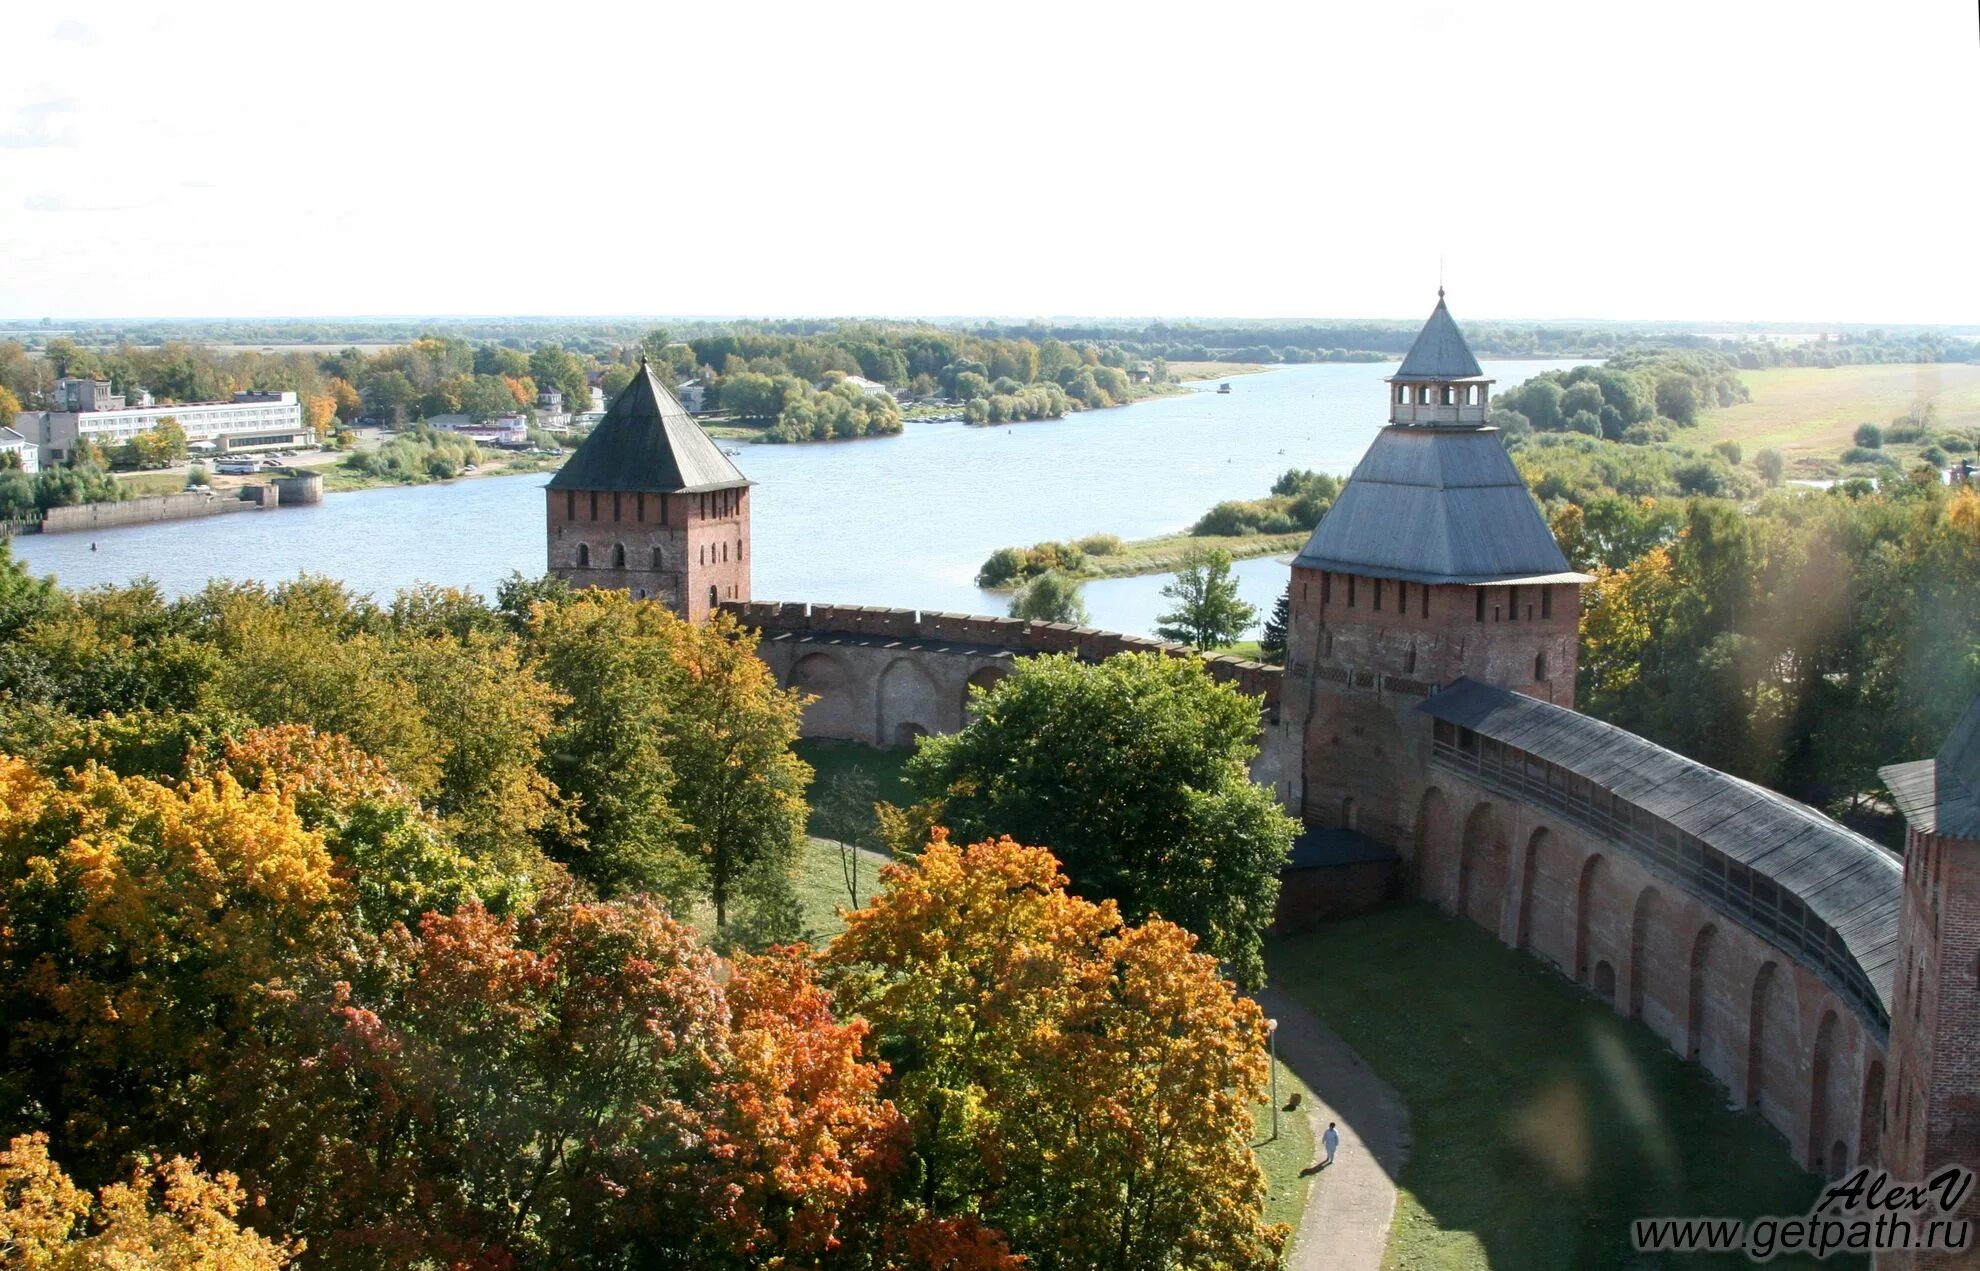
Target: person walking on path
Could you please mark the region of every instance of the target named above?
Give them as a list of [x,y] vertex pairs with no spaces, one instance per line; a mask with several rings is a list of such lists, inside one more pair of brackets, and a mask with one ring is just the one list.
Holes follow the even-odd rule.
[[1322,1137],[1322,1142],[1326,1155],[1321,1167],[1331,1166],[1334,1162],[1340,1139],[1335,1122],[1329,1122],[1327,1128]]

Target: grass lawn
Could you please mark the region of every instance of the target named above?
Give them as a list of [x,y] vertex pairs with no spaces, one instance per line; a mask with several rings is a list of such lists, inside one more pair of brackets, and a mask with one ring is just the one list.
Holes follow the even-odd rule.
[[[1980,365],[1961,363],[1888,364],[1819,368],[1779,368],[1740,372],[1753,400],[1704,414],[1696,428],[1684,431],[1679,440],[1704,446],[1723,440],[1739,441],[1748,460],[1761,448],[1780,449],[1792,467],[1800,459],[1832,461],[1852,445],[1853,430],[1864,421],[1887,426],[1893,418],[1932,402],[1936,407],[1935,431],[1968,430],[1980,425]],[[1920,447],[1890,447],[1907,467]]]
[[[851,907],[839,843],[811,837],[800,861],[797,878],[797,890],[812,944],[823,945],[845,928],[839,910]],[[858,885],[862,906],[880,891],[878,870],[888,862],[883,854],[859,848]]]
[[131,498],[178,493],[185,489],[187,477],[184,472],[154,472],[115,473],[116,480],[128,490]]
[[[1271,1140],[1271,1107],[1269,1102],[1254,1106],[1255,1137],[1252,1144],[1268,1184],[1265,1212],[1266,1223],[1285,1223],[1297,1230],[1312,1179],[1300,1177],[1300,1172],[1316,1160],[1315,1143],[1305,1106],[1291,1113],[1281,1111],[1279,1138]],[[1301,1094],[1303,1105],[1309,1106],[1315,1101],[1311,1090],[1282,1062],[1278,1066],[1278,1102],[1282,1108],[1295,1092]],[[1291,1254],[1293,1243],[1289,1243],[1286,1251]]]
[[[1726,1094],[1702,1069],[1683,1063],[1649,1032],[1469,923],[1411,904],[1349,919],[1271,943],[1267,956],[1272,977],[1313,1009],[1401,1094],[1410,1111],[1412,1143],[1384,1265],[1391,1271],[1699,1266],[1749,1266],[1743,1258],[1638,1257],[1630,1247],[1629,1219],[1640,1216],[1804,1214],[1819,1190],[1819,1181],[1790,1162],[1787,1145],[1755,1116],[1726,1110]],[[1824,1268],[1864,1265],[1835,1257]]]

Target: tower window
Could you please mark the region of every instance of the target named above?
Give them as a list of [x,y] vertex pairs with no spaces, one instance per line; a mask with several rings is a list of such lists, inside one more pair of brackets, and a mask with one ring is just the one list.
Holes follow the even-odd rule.
[[661,494],[656,497],[659,504],[660,524],[664,526],[669,523],[669,498],[665,494]]
[[1413,641],[1408,647],[1405,658],[1405,674],[1415,674],[1417,661],[1417,647]]
[[1380,612],[1382,608],[1383,592],[1383,580],[1377,577],[1373,582],[1372,610]]
[[1426,619],[1429,617],[1429,606],[1430,588],[1426,584],[1421,591],[1420,608],[1421,606],[1421,616]]
[[644,493],[640,492],[636,494],[636,519],[643,524],[646,518],[645,517]]
[[566,490],[566,520],[575,520],[575,490]]
[[1476,621],[1483,622],[1485,617],[1485,594],[1481,587],[1475,592],[1476,612]]
[[743,558],[744,542],[740,537],[736,541],[736,559],[740,562]]
[[1347,578],[1347,607],[1355,607],[1356,601],[1356,576],[1351,574]]
[[578,568],[588,568],[590,564],[590,555],[588,545],[582,543],[578,545],[576,556],[576,563]]
[[1407,385],[1398,385],[1396,391],[1396,401],[1400,404],[1407,404],[1409,392]]
[[1547,677],[1546,655],[1544,651],[1536,655],[1534,666],[1534,680],[1543,682]]
[[1549,586],[1542,586],[1541,591],[1541,619],[1550,619],[1552,615],[1552,605],[1551,601],[1553,588]]
[[1321,602],[1323,606],[1331,603],[1331,573],[1323,572],[1321,576],[1322,588]]
[[590,518],[594,523],[599,519],[599,500],[597,491],[591,491],[589,500],[590,506]]
[[626,553],[623,544],[614,544],[612,552],[612,567],[616,569],[624,569],[626,565]]
[[1396,609],[1397,613],[1406,616],[1408,606],[1407,602],[1408,598],[1407,589],[1408,585],[1406,581],[1399,581]]
[[728,554],[728,546],[726,540],[722,545],[722,560],[725,564],[729,559]]
[[1507,593],[1507,607],[1511,620],[1517,621],[1519,610],[1518,590],[1516,586],[1509,586]]
[[662,549],[656,545],[651,551],[652,563],[652,569],[657,570],[663,569],[663,560]]
[[622,496],[620,492],[615,491],[613,494],[613,519],[615,523],[619,522],[622,517]]

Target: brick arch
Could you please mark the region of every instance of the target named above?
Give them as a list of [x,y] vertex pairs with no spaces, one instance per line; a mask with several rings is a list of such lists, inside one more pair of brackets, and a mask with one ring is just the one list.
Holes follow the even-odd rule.
[[1573,958],[1575,851],[1557,832],[1543,825],[1529,839],[1524,873],[1525,877],[1521,920],[1526,929],[1527,950],[1564,973],[1571,973]]
[[984,666],[971,673],[967,678],[963,690],[961,705],[966,719],[968,718],[971,698],[971,688],[980,688],[987,692],[1008,675],[1008,669],[1001,666]]
[[815,698],[804,709],[803,732],[806,736],[867,740],[856,716],[852,676],[846,664],[837,654],[819,651],[807,654],[793,663],[785,686]]
[[1412,854],[1419,895],[1450,909],[1455,908],[1455,892],[1453,875],[1455,871],[1455,850],[1452,814],[1448,798],[1439,788],[1433,786],[1425,790],[1419,801]]
[[1603,939],[1602,909],[1606,896],[1602,878],[1610,871],[1604,855],[1592,852],[1582,863],[1576,886],[1574,952],[1572,967],[1573,978],[1579,983],[1592,984],[1593,967],[1609,942]]
[[1665,906],[1661,893],[1655,885],[1647,885],[1640,891],[1633,909],[1630,931],[1629,978],[1627,1013],[1633,1019],[1643,1018],[1655,945],[1655,927]]
[[941,718],[943,696],[932,677],[916,658],[903,655],[888,663],[877,678],[875,739],[880,746],[913,746],[915,737],[944,731]]
[[1495,934],[1500,932],[1505,892],[1510,871],[1509,848],[1503,823],[1497,806],[1488,801],[1480,801],[1466,817],[1460,860],[1456,911],[1462,916],[1469,917]]
[[1745,1104],[1776,1124],[1792,1124],[1794,1101],[1798,1093],[1782,1070],[1792,1071],[1797,1068],[1796,1015],[1792,975],[1770,958],[1755,972],[1749,997],[1746,1060]]
[[1528,839],[1522,858],[1520,887],[1515,928],[1515,947],[1523,951],[1529,950],[1532,940],[1534,896],[1537,879],[1539,858],[1553,837],[1552,831],[1543,825],[1534,829]]
[[1685,1058],[1695,1060],[1731,1087],[1735,1080],[1733,1041],[1736,1034],[1734,999],[1737,990],[1732,986],[1727,945],[1714,923],[1707,922],[1692,937],[1688,963],[1687,1018]]
[[1839,1127],[1831,1110],[1836,1102],[1836,1056],[1838,1017],[1834,1009],[1824,1011],[1817,1028],[1810,1065],[1809,1132],[1807,1159],[1809,1168],[1833,1178],[1842,1171],[1831,1167],[1835,1146],[1843,1147],[1843,1166],[1847,1165],[1847,1147],[1834,1140],[1834,1133]]
[[1867,1066],[1860,1105],[1857,1154],[1859,1166],[1872,1166],[1881,1164],[1883,1158],[1882,1147],[1883,1130],[1885,1122],[1885,1096],[1886,1074],[1884,1061],[1873,1057]]

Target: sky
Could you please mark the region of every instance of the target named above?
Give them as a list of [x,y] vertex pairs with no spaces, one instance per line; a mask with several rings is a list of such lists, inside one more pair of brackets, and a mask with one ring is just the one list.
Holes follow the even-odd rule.
[[1420,318],[1442,276],[1460,318],[1980,323],[1974,128],[1980,121],[1980,45],[1974,6],[1945,0],[1402,4],[952,3],[428,3],[67,2],[9,13],[0,82],[0,318],[396,315],[914,315]]

